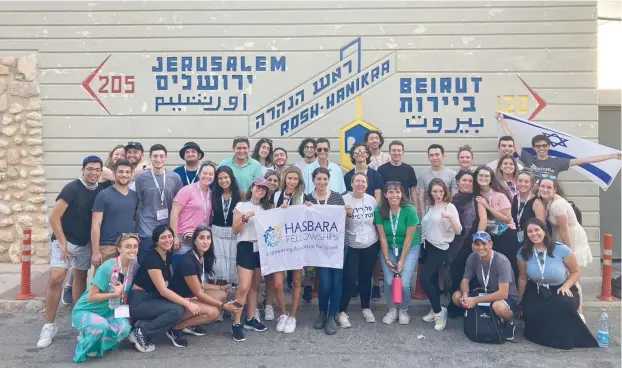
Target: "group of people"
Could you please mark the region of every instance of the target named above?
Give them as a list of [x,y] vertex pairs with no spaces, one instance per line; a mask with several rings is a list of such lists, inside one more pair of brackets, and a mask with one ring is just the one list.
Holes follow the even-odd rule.
[[[37,346],[48,347],[57,332],[55,318],[59,300],[73,305],[72,324],[79,332],[74,361],[80,362],[114,348],[127,337],[141,353],[155,350],[151,337],[164,332],[176,348],[187,346],[186,334],[201,336],[207,333],[201,326],[223,318],[223,312],[231,314],[233,340],[245,341],[247,330],[266,331],[258,308],[262,277],[268,285],[263,317],[267,322],[275,319],[274,299],[280,308],[275,330],[293,334],[300,300],[313,300],[313,275],[318,279],[318,315],[312,327],[331,335],[351,325],[347,312],[350,301],[359,294],[363,320],[375,323],[369,300],[380,298],[380,281],[382,272],[388,309],[382,321],[404,325],[410,322],[408,310],[420,263],[420,283],[430,302],[430,312],[421,318],[443,331],[448,317],[458,315],[480,303],[488,303],[501,321],[506,339],[513,339],[517,311],[522,307],[526,338],[543,345],[562,348],[597,346],[583,322],[578,268],[592,261],[586,234],[557,182],[558,174],[573,165],[621,158],[617,155],[571,160],[547,156],[551,141],[545,136],[533,137],[534,157],[523,151],[516,160],[518,146],[500,114],[496,117],[508,135],[499,138],[499,159],[476,168],[470,146],[458,149],[458,172],[446,167],[444,146],[433,144],[426,150],[431,166],[416,173],[412,166],[403,162],[405,144],[396,140],[388,144],[388,153],[380,151],[385,141],[380,131],[369,131],[363,141],[351,145],[350,155],[354,168],[344,175],[340,165],[329,161],[330,142],[327,138],[303,139],[298,151],[303,160],[289,166],[288,152],[265,137],[256,142],[252,155],[250,141],[244,137],[233,139],[233,156],[218,164],[203,160],[204,153],[196,142],[188,142],[178,151],[185,164],[171,171],[164,169],[169,153],[161,143],[150,146],[147,159],[139,141],[113,148],[105,162],[95,155],[83,159],[81,177],[64,186],[49,217],[54,234],[50,246],[51,274],[46,295],[45,322]],[[259,212],[296,205],[341,205],[346,213],[343,268],[336,269],[319,267],[262,275],[254,219]],[[394,305],[391,285],[397,273],[404,279],[402,304]],[[292,289],[292,304],[288,313],[285,300],[284,285]],[[94,265],[94,279],[87,288],[87,271]],[[451,296],[447,307],[440,304],[443,293]],[[72,276],[64,288],[63,283],[70,268]]]

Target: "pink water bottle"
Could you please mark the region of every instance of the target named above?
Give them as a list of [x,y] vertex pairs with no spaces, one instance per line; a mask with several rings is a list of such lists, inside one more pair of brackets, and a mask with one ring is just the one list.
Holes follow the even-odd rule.
[[395,273],[392,285],[392,289],[393,303],[397,305],[402,304],[403,296],[402,287],[403,289],[403,284],[402,279],[399,273]]

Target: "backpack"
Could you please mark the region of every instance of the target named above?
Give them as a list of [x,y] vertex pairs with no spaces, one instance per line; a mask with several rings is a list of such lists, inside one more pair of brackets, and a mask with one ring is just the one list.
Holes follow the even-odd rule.
[[[477,305],[472,309],[465,311],[464,326],[464,332],[469,339],[475,342],[493,344],[502,344],[504,340],[501,335],[499,318],[492,310],[490,306],[483,306]],[[477,296],[479,293],[484,291],[483,289],[480,288],[470,291],[470,296]]]
[[580,210],[575,204],[574,202],[570,201],[567,202],[571,205],[571,206],[576,216],[578,222],[582,227],[582,214]]

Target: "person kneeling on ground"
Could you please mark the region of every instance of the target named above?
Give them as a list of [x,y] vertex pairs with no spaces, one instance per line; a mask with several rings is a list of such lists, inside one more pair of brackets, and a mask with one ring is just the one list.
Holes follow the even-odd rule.
[[86,361],[88,357],[102,357],[105,351],[117,349],[121,341],[129,335],[131,328],[127,306],[127,296],[131,289],[132,281],[137,269],[137,258],[139,246],[139,237],[135,234],[123,234],[117,239],[116,246],[119,256],[108,260],[98,267],[91,284],[75,305],[72,314],[72,324],[78,331],[78,341],[75,351],[74,362],[78,363]]
[[[510,261],[502,254],[493,250],[493,243],[490,235],[482,230],[474,234],[472,246],[473,252],[467,259],[464,275],[460,285],[460,290],[455,292],[452,297],[453,304],[466,309],[473,309],[480,303],[490,303],[491,310],[503,321],[501,334],[507,340],[513,340],[515,331],[514,314],[518,305],[518,293],[512,268]],[[471,297],[469,287],[471,279],[476,275],[479,286],[484,289],[484,293],[479,293],[479,296]]]
[[233,306],[234,301],[226,304],[227,295],[226,290],[230,289],[230,285],[213,285],[207,283],[206,276],[214,274],[215,253],[212,244],[212,232],[207,226],[199,226],[194,231],[191,239],[192,249],[181,256],[179,262],[169,286],[170,289],[180,296],[188,299],[194,304],[201,308],[202,314],[193,316],[186,312],[188,318],[181,321],[176,327],[184,333],[200,336],[204,336],[207,332],[199,326],[217,320],[222,311],[235,312],[240,309]]

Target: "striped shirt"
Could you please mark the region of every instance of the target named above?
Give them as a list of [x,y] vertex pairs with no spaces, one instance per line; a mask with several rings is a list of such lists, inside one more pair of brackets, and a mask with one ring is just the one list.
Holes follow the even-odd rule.
[[[321,205],[327,204],[328,205],[338,205],[345,206],[345,203],[342,196],[338,193],[333,191],[332,190],[326,204],[324,201],[321,201]],[[305,194],[304,201],[308,201],[314,204],[318,204],[318,203],[317,199],[316,199],[313,194],[315,193]]]

